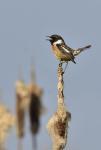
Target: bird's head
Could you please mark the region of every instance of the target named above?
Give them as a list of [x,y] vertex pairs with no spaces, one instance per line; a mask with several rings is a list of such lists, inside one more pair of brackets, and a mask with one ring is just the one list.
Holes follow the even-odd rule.
[[51,44],[56,43],[56,44],[60,44],[64,43],[64,41],[62,37],[60,35],[54,34],[55,35],[47,36],[49,39],[46,40],[50,41]]

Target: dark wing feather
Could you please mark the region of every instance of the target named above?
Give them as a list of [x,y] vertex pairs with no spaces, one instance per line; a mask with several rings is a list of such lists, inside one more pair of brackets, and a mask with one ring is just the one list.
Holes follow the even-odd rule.
[[70,57],[70,60],[74,62],[75,64],[74,58],[75,58],[73,54],[73,49],[72,49],[65,44],[57,44],[57,46],[63,54],[67,56],[68,57]]

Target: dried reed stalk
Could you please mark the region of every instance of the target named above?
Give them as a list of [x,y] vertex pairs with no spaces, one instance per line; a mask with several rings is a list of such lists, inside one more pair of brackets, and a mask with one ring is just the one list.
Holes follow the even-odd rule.
[[4,143],[9,131],[11,128],[12,127],[14,126],[15,122],[15,118],[11,113],[4,105],[0,104],[0,149],[4,149],[3,148]]
[[16,108],[17,122],[17,133],[19,138],[22,138],[24,135],[24,131],[25,117],[25,112],[28,107],[30,102],[30,98],[28,89],[24,83],[23,81],[17,81],[16,86]]
[[32,136],[32,140],[34,149],[38,148],[37,147],[36,140],[35,136],[36,136],[39,130],[40,126],[40,118],[42,106],[41,100],[42,94],[43,93],[41,88],[37,85],[35,83],[31,83],[29,86],[30,100],[29,110],[30,124],[30,128]]
[[58,104],[57,111],[56,111],[48,122],[47,127],[49,133],[52,139],[53,145],[53,150],[63,150],[65,147],[67,143],[67,139],[68,125],[69,120],[70,122],[71,116],[70,112],[68,112],[65,106],[64,101],[64,96],[63,91],[64,87],[63,74],[62,64],[59,64],[58,69],[58,87],[57,85],[58,91]]
[[19,95],[17,94],[16,93],[16,98],[17,100],[16,104],[16,108],[17,122],[17,133],[19,138],[20,136],[20,138],[24,136],[24,125],[25,115],[25,111],[23,108],[22,110],[20,106],[21,104],[20,105],[21,101],[20,103],[21,99]]
[[42,93],[42,89],[39,88],[36,84],[32,84],[31,86],[30,84],[30,99],[29,112],[30,120],[31,130],[32,134],[36,134],[38,131],[40,124],[40,118],[42,106],[41,101]]

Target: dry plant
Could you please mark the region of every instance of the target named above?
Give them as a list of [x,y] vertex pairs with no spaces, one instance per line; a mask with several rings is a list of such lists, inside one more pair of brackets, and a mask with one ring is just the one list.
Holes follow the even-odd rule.
[[32,139],[33,147],[35,150],[37,147],[36,140],[36,136],[38,133],[40,126],[40,117],[43,109],[42,105],[42,101],[41,101],[43,93],[42,87],[41,89],[36,83],[35,77],[35,73],[32,67],[31,69],[31,82],[29,86],[28,85],[30,95],[30,99],[29,110],[30,126],[30,130],[32,135]]
[[48,122],[47,127],[49,133],[52,139],[53,145],[53,150],[63,150],[65,147],[67,143],[67,139],[68,127],[68,123],[71,119],[71,115],[66,108],[64,102],[64,96],[63,91],[64,87],[63,74],[62,63],[60,63],[58,67],[58,84],[57,89],[58,87],[58,103],[57,110],[53,115]]
[[22,138],[24,135],[24,129],[25,121],[24,123],[25,119],[25,114],[26,110],[29,106],[30,101],[30,97],[28,89],[24,82],[25,81],[20,80],[16,82],[16,112],[17,122],[16,120],[17,126],[17,134],[19,138]]
[[29,112],[30,120],[31,130],[32,134],[37,134],[40,124],[40,117],[42,110],[42,104],[41,102],[42,92],[43,94],[42,90],[38,85],[34,84],[30,84],[29,88],[30,94],[30,99]]
[[4,143],[9,131],[11,128],[12,127],[15,125],[15,118],[11,113],[4,105],[0,104],[0,149],[4,149],[3,148]]

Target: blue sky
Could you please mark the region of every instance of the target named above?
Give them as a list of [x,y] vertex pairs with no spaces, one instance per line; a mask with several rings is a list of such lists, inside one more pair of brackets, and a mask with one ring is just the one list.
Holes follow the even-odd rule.
[[[87,44],[92,44],[92,48],[79,56],[76,60],[77,64],[69,63],[68,68],[64,77],[65,83],[65,88],[64,92],[65,96],[65,102],[68,108],[72,114],[72,120],[70,124],[69,139],[69,143],[70,149],[75,150],[96,149],[100,149],[101,145],[100,142],[101,136],[100,132],[101,122],[100,116],[101,112],[100,105],[101,107],[101,83],[100,85],[101,77],[101,71],[100,67],[101,63],[101,40],[101,21],[100,17],[101,11],[101,0],[74,0],[76,1],[70,0],[65,0],[61,1],[57,0],[45,0],[41,1],[29,0],[1,0],[0,3],[0,70],[0,86],[3,92],[3,101],[14,113],[15,107],[15,96],[14,92],[15,82],[18,78],[19,66],[22,66],[24,78],[27,84],[30,80],[30,72],[31,56],[34,60],[38,84],[44,89],[44,94],[43,101],[45,106],[47,107],[48,111],[42,118],[42,126],[38,138],[38,150],[51,150],[51,141],[46,129],[46,125],[51,115],[56,111],[57,103],[57,77],[56,77],[58,61],[54,57],[50,48],[50,44],[45,40],[47,35],[55,34],[59,34],[63,36],[67,44],[73,48],[84,46]],[[14,132],[8,139],[7,144],[8,150],[13,150],[16,145],[16,137]],[[31,139],[28,130],[26,136],[24,140],[24,150],[31,149]]]

